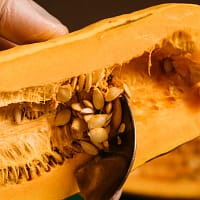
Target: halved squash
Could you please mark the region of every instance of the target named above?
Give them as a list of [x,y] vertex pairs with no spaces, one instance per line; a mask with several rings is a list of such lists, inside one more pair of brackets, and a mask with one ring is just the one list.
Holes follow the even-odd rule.
[[124,192],[128,193],[133,194],[141,195],[151,197],[168,198],[175,199],[173,198],[186,199],[199,199],[200,195],[199,187],[200,185],[200,168],[199,149],[200,139],[198,138],[187,143],[182,145],[174,150],[164,155],[159,157],[152,160],[140,167],[130,174],[124,186]]
[[[12,193],[16,199],[23,199],[26,192],[26,199],[61,199],[79,191],[72,173],[89,156],[82,154],[76,155],[83,150],[92,155],[98,153],[98,148],[109,148],[107,141],[101,138],[101,145],[94,141],[93,132],[89,134],[93,143],[88,143],[88,134],[83,141],[79,138],[70,150],[65,148],[69,144],[64,133],[73,125],[74,129],[81,126],[84,133],[88,131],[80,120],[71,120],[67,128],[59,127],[68,122],[63,122],[63,118],[58,117],[60,112],[69,113],[79,118],[83,111],[79,104],[75,104],[80,98],[80,90],[84,88],[87,94],[81,95],[81,101],[88,107],[87,112],[94,112],[91,107],[102,111],[94,101],[92,106],[82,98],[91,98],[91,91],[94,95],[94,90],[101,90],[107,107],[110,101],[107,95],[110,88],[118,92],[124,91],[128,95],[134,116],[137,133],[137,150],[133,169],[149,160],[199,136],[200,112],[199,94],[200,80],[199,70],[200,64],[200,9],[199,5],[181,4],[164,4],[133,13],[104,20],[81,30],[56,39],[41,43],[20,46],[0,53],[0,112],[1,118],[0,127],[0,164],[1,176],[0,196],[6,199],[13,199]],[[68,111],[69,101],[72,109],[81,113]],[[101,134],[105,137],[105,129]],[[73,97],[74,92],[79,96]],[[107,112],[105,107],[102,112]],[[25,115],[25,121],[21,120]],[[53,131],[58,129],[55,135]],[[47,170],[52,167],[52,171]]]

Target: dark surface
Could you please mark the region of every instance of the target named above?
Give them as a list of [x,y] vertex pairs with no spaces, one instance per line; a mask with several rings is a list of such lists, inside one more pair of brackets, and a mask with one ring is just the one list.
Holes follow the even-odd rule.
[[[165,1],[167,0],[34,0],[37,2],[55,16],[64,24],[69,28],[70,32],[77,30],[85,26],[95,22],[102,19],[118,15],[127,13],[154,5],[165,3],[193,3],[200,4],[200,0],[177,0],[175,1],[171,0]],[[150,198],[138,196],[134,196],[123,194],[120,200],[162,200],[157,198]],[[69,200],[82,200],[81,196],[76,195]]]
[[[119,199],[122,200],[185,200],[181,198],[177,199],[176,197],[176,199],[172,198],[174,199],[164,198],[152,197],[148,197],[136,195],[132,196],[134,195],[122,194],[121,198]],[[83,200],[83,198],[82,197],[78,195],[75,195],[70,198],[64,200]],[[200,200],[198,199],[184,199],[187,200]]]
[[95,22],[101,19],[111,17],[113,16],[131,12],[140,9],[148,7],[154,5],[167,2],[170,3],[181,3],[183,2],[200,4],[200,0],[177,0],[175,1],[171,0],[165,1],[167,0],[35,0],[44,7],[51,13],[59,19],[66,25],[67,25],[70,31],[73,31],[81,28],[87,25]]

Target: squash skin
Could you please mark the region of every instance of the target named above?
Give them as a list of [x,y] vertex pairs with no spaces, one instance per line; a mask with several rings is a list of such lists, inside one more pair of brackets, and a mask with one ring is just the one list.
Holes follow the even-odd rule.
[[[10,93],[21,90],[28,87],[35,87],[44,85],[48,86],[65,79],[85,73],[85,68],[89,72],[102,68],[129,63],[130,60],[141,56],[145,52],[151,52],[157,46],[162,46],[163,40],[170,37],[177,31],[186,31],[192,38],[190,39],[196,43],[193,51],[198,52],[200,46],[198,38],[200,38],[200,7],[196,5],[182,4],[164,4],[133,13],[102,21],[78,31],[56,39],[41,43],[29,45],[20,46],[0,53],[0,95],[4,92]],[[136,121],[136,128],[138,133],[137,140],[138,145],[135,159],[134,168],[138,167],[148,160],[198,136],[199,136],[198,125],[200,122],[198,113],[193,113],[185,107],[182,103],[179,107],[174,107],[167,109],[168,115],[168,119],[162,117],[162,112],[158,112],[156,116],[149,120],[146,126],[139,121]],[[180,118],[180,123],[176,124],[176,130],[173,125],[166,135],[166,130],[169,126],[167,122],[173,119],[175,112],[179,119],[181,115],[183,121],[191,120],[183,127]],[[64,195],[70,195],[78,191],[75,180],[71,179],[68,183],[72,190],[66,192]],[[10,99],[11,102],[17,102],[24,101],[24,96],[20,99],[16,99],[13,95]],[[42,191],[37,195],[43,197],[50,191]],[[0,196],[9,194],[11,190],[4,193],[0,188]],[[166,144],[162,144],[164,140],[170,138],[174,138]],[[7,102],[2,100],[1,106],[5,106]],[[22,191],[17,198],[20,199],[20,195],[24,196]],[[183,130],[190,130],[186,135]],[[133,113],[135,108],[132,101]],[[160,119],[155,126],[156,119]],[[156,142],[158,145],[151,146]],[[47,176],[52,177],[51,173]],[[23,191],[25,186],[20,189]],[[158,127],[162,126],[162,130]],[[31,197],[26,198],[31,200]]]

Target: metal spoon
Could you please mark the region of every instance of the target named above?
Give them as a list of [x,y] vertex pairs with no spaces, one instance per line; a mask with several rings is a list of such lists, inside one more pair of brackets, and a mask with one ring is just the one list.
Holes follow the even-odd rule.
[[133,117],[127,97],[122,97],[121,100],[123,115],[122,119],[125,123],[126,127],[126,131],[122,135],[121,140],[122,138],[122,143],[119,145],[116,144],[116,137],[110,141],[110,145],[109,152],[104,152],[94,158],[79,168],[75,173],[79,187],[81,196],[83,196],[85,200],[108,200],[121,188],[125,181],[131,169],[133,163],[136,146],[135,129]]

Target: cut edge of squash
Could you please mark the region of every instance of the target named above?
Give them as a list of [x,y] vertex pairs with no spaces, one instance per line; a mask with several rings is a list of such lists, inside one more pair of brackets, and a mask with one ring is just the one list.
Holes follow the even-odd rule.
[[[195,39],[199,36],[199,29],[200,25],[198,20],[200,7],[192,4],[164,4],[133,13],[120,16],[104,20],[81,30],[56,39],[41,43],[19,46],[6,51],[0,52],[0,92],[5,91],[17,91],[23,88],[37,86],[52,84],[65,79],[85,73],[85,69],[89,72],[103,68],[110,67],[127,63],[134,58],[142,55],[145,51],[150,52],[165,39],[173,35],[174,32],[181,31],[185,31],[190,35],[199,49],[199,41]],[[159,23],[156,22],[159,18]]]

